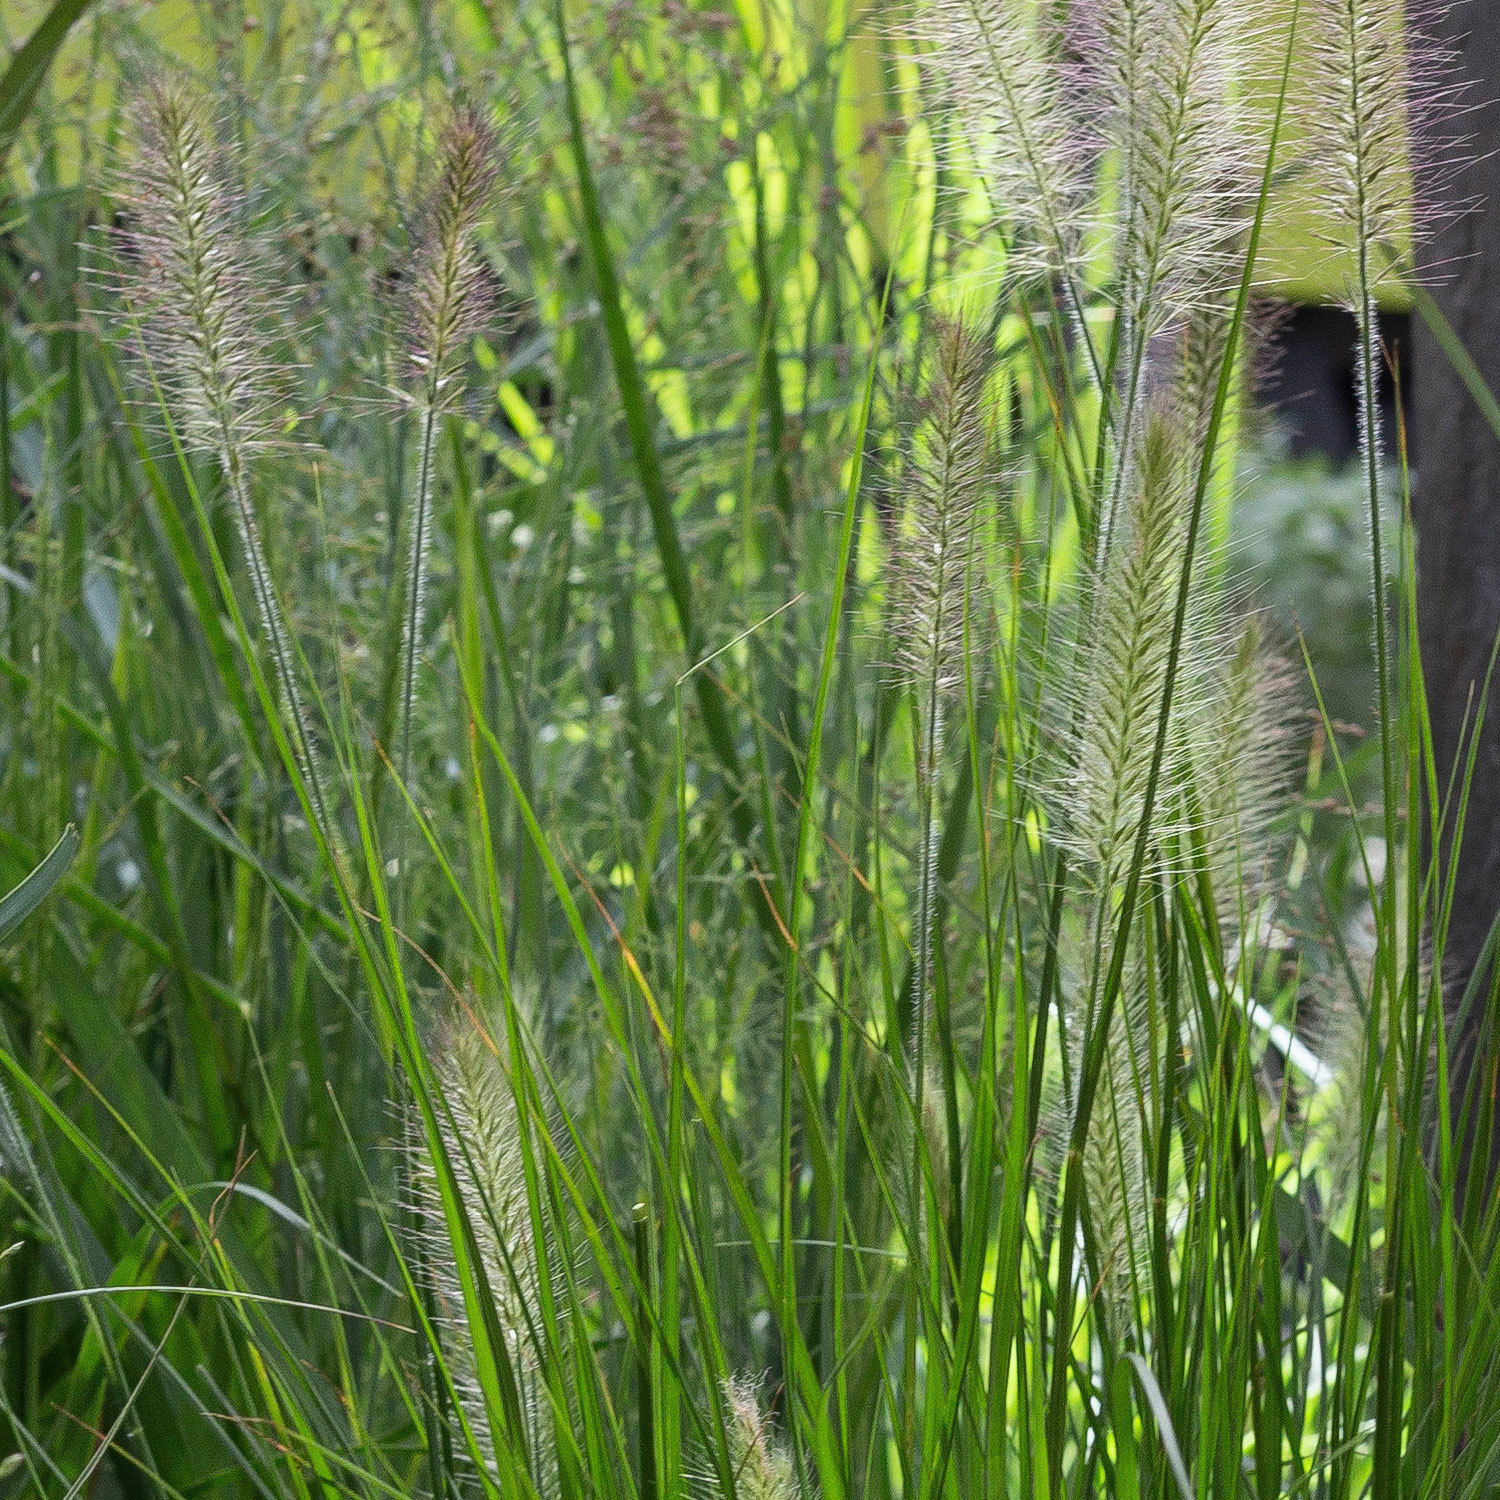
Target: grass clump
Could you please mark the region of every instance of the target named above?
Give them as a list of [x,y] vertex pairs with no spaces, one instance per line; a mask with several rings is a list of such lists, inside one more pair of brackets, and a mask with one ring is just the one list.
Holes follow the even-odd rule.
[[[1291,34],[1235,0],[1129,0],[1099,8],[942,0],[903,17],[740,15],[697,4],[446,13],[379,27],[292,4],[144,84],[106,59],[153,52],[134,17],[101,11],[92,77],[127,95],[116,181],[63,176],[61,100],[22,136],[0,330],[6,561],[0,580],[0,878],[27,919],[0,975],[0,1153],[5,1165],[0,1486],[39,1495],[665,1497],[1482,1496],[1500,1483],[1495,1207],[1467,1180],[1442,1091],[1444,863],[1413,836],[1433,774],[1409,630],[1411,577],[1374,537],[1379,693],[1358,746],[1237,580],[1224,540],[1239,472],[1259,240],[1296,141],[1324,168],[1308,118],[1341,121],[1327,232],[1351,264],[1364,379],[1374,380],[1374,298],[1403,268],[1395,190],[1416,130],[1401,87],[1421,53],[1380,4],[1316,8],[1311,70]],[[95,221],[116,228],[99,284],[54,270]],[[1395,513],[1369,406],[1361,473],[1373,527]]]

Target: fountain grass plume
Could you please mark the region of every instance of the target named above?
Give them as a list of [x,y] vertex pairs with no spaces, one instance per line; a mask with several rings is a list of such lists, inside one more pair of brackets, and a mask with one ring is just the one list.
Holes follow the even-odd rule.
[[[1205,868],[1226,924],[1242,915],[1249,871],[1259,869],[1268,825],[1281,804],[1286,736],[1280,672],[1263,648],[1258,620],[1230,626],[1235,610],[1203,554],[1186,554],[1200,437],[1170,382],[1150,402],[1116,543],[1092,579],[1069,674],[1057,693],[1068,716],[1059,759],[1043,792],[1055,841],[1068,853],[1073,896],[1060,954],[1065,979],[1060,1094],[1051,1135],[1078,1142],[1083,1234],[1106,1320],[1118,1337],[1128,1330],[1150,1224],[1146,1143],[1153,1111],[1148,1084],[1162,1071],[1152,1048],[1174,1045],[1155,1025],[1146,919],[1138,916],[1125,954],[1117,954],[1119,905],[1134,859],[1144,857],[1151,877],[1135,899]],[[1101,1023],[1105,1026],[1090,1111],[1079,1134],[1081,1042]],[[1169,683],[1173,626],[1184,580],[1189,591],[1181,652]],[[1106,976],[1120,970],[1120,996],[1104,1022],[1098,1014]],[[1159,745],[1162,758],[1156,796],[1148,808],[1145,793]]]
[[[1096,1274],[1102,1309],[1116,1339],[1124,1337],[1138,1303],[1142,1253],[1149,1240],[1149,1173],[1146,1152],[1146,1081],[1152,1074],[1141,984],[1137,983],[1113,1010],[1103,1057],[1103,1075],[1097,1088],[1083,1142],[1080,1165],[1085,1186],[1083,1224]],[[1065,1119],[1059,1123],[1058,1138],[1067,1140],[1078,1105],[1070,1089],[1064,1101]]]
[[1449,51],[1432,40],[1428,15],[1446,8],[1439,0],[1326,0],[1310,9],[1310,68],[1302,100],[1310,143],[1304,169],[1312,183],[1324,238],[1350,261],[1345,298],[1358,317],[1367,298],[1373,302],[1410,272],[1412,244],[1431,232],[1438,217],[1433,205],[1465,159],[1460,141],[1450,133],[1461,95]]
[[797,1500],[802,1493],[790,1453],[775,1437],[770,1417],[762,1406],[759,1382],[739,1374],[724,1381],[722,1388],[723,1414],[732,1486],[726,1489],[717,1479],[712,1481],[708,1493],[731,1500]]
[[400,660],[400,720],[397,758],[403,780],[409,777],[417,659],[420,648],[436,482],[437,447],[443,419],[462,399],[471,339],[494,317],[490,271],[479,249],[478,236],[495,191],[499,172],[499,141],[489,116],[473,107],[457,107],[438,137],[436,185],[425,204],[402,318],[409,366],[408,397],[419,418],[418,452],[412,499],[407,515]]
[[905,31],[922,45],[921,65],[946,107],[952,111],[987,194],[997,225],[1005,235],[1012,267],[1050,272],[1069,281],[1077,272],[1088,222],[1086,164],[1059,59],[1060,39],[1045,7],[1006,0],[934,0],[915,12]]
[[332,831],[318,758],[297,678],[295,654],[264,547],[252,493],[251,470],[256,455],[277,440],[287,420],[282,386],[287,364],[277,357],[267,325],[289,300],[270,275],[271,255],[247,224],[247,206],[233,184],[233,156],[219,141],[211,109],[201,92],[164,76],[147,83],[130,110],[131,153],[114,186],[124,223],[115,236],[120,268],[105,279],[121,294],[145,355],[155,396],[182,447],[212,456],[228,492],[259,619],[315,815],[327,835]]
[[[1075,662],[1057,695],[1071,717],[1042,796],[1054,813],[1054,839],[1071,854],[1077,877],[1101,894],[1119,887],[1140,838],[1146,786],[1162,713],[1169,715],[1160,780],[1146,841],[1149,860],[1165,871],[1205,870],[1227,921],[1240,913],[1242,897],[1264,871],[1271,827],[1285,805],[1290,776],[1292,683],[1288,668],[1267,645],[1262,620],[1218,577],[1206,550],[1189,559],[1184,552],[1198,438],[1192,413],[1170,389],[1153,404],[1133,489],[1127,499],[1118,549],[1091,582],[1093,612],[1081,622]],[[1169,705],[1165,698],[1173,618],[1184,568],[1191,571],[1183,643]]]
[[282,365],[273,355],[263,319],[267,304],[283,308],[288,298],[270,283],[267,249],[247,231],[248,204],[233,184],[234,156],[218,139],[217,123],[206,99],[192,87],[166,76],[149,81],[130,110],[131,153],[116,175],[113,195],[123,214],[114,238],[124,268],[110,280],[126,294],[156,381],[184,447],[236,465],[275,441],[284,420]]
[[[1083,1185],[1080,1227],[1090,1270],[1087,1280],[1113,1338],[1127,1334],[1139,1294],[1144,1252],[1150,1241],[1152,1203],[1148,1141],[1153,1082],[1161,1077],[1164,1036],[1153,1024],[1145,955],[1139,935],[1132,938],[1117,1000],[1110,1013],[1088,1117],[1079,1143],[1076,1167]],[[1035,1162],[1039,1186],[1052,1193],[1060,1190],[1081,1106],[1082,1072],[1086,1035],[1098,1020],[1099,990],[1112,957],[1107,929],[1113,906],[1084,889],[1058,934],[1060,987],[1057,999],[1058,1042],[1041,1085]]]
[[1397,792],[1392,735],[1392,672],[1385,576],[1387,564],[1382,515],[1382,440],[1379,394],[1382,360],[1377,312],[1382,294],[1409,271],[1406,247],[1431,227],[1430,216],[1415,211],[1413,186],[1419,164],[1424,191],[1431,195],[1455,169],[1459,155],[1452,142],[1445,142],[1433,121],[1452,116],[1455,100],[1447,53],[1432,43],[1403,0],[1327,0],[1313,8],[1312,69],[1305,100],[1314,149],[1307,164],[1331,245],[1347,259],[1345,299],[1356,323],[1356,386],[1359,442],[1372,561],[1373,632],[1388,843],[1393,846]]
[[1248,199],[1259,145],[1242,74],[1245,56],[1256,40],[1256,26],[1246,7],[1231,0],[1113,0],[1084,8],[1076,33],[1101,147],[1116,158],[1118,181],[1115,226],[1122,316],[1141,343],[1213,291],[1237,287],[1239,267],[1213,253],[1249,225]]
[[1239,286],[1258,148],[1265,146],[1255,130],[1242,77],[1245,56],[1257,29],[1246,7],[1233,0],[1105,0],[1084,7],[1076,28],[1082,75],[1104,159],[1113,163],[1115,205],[1109,230],[1116,263],[1114,360],[1111,372],[1110,463],[1101,483],[1094,552],[1096,566],[1102,566],[1133,471],[1152,385],[1151,364],[1156,336],[1202,311],[1222,311]]
[[[1169,345],[1169,357],[1160,363],[1165,375],[1156,388],[1165,391],[1192,444],[1201,452],[1211,430],[1220,376],[1226,359],[1233,353],[1236,364],[1232,392],[1247,393],[1268,382],[1277,365],[1279,351],[1277,338],[1289,313],[1285,306],[1257,299],[1250,301],[1240,317],[1237,340],[1234,336],[1237,295],[1228,283],[1230,275],[1238,275],[1244,264],[1243,243],[1222,243],[1219,254],[1233,265],[1217,283],[1219,290],[1207,292],[1185,311],[1177,327],[1167,332],[1159,342]],[[1254,422],[1259,414],[1247,400],[1235,400],[1239,422]],[[1232,459],[1234,445],[1225,444],[1215,460]]]
[[1187,739],[1190,781],[1187,811],[1195,857],[1205,871],[1223,924],[1238,924],[1266,883],[1274,825],[1288,803],[1295,741],[1290,729],[1294,696],[1292,674],[1284,661],[1267,645],[1262,617],[1252,611],[1243,617],[1234,636],[1225,631],[1224,643],[1200,677],[1200,689],[1186,706],[1196,723]]
[[888,612],[898,678],[912,690],[918,714],[918,780],[922,824],[913,930],[912,1048],[919,1089],[924,1070],[925,1018],[932,980],[932,943],[936,906],[937,812],[946,701],[963,683],[977,532],[992,476],[988,384],[992,363],[990,349],[958,319],[938,319],[934,329],[930,375],[904,450],[902,506],[898,518]]
[[986,343],[960,318],[935,319],[928,380],[909,427],[902,468],[902,490],[889,595],[889,611],[898,678],[926,697],[950,695],[962,685],[967,600],[981,510],[993,477],[987,388],[993,361]]
[[493,198],[499,175],[499,140],[495,126],[485,113],[471,106],[457,106],[443,128],[437,144],[437,182],[425,204],[404,316],[411,375],[424,405],[447,411],[460,398],[470,342],[494,312],[489,271],[475,238]]
[[[1076,668],[1060,691],[1071,715],[1061,762],[1048,794],[1057,822],[1056,838],[1069,850],[1079,874],[1104,893],[1122,881],[1146,813],[1145,790],[1155,749],[1159,716],[1164,712],[1173,617],[1184,556],[1191,475],[1175,423],[1159,408],[1146,426],[1133,487],[1127,497],[1119,544],[1092,582],[1093,608],[1083,627]],[[1159,853],[1178,829],[1179,810],[1170,797],[1157,796],[1149,847]],[[1183,735],[1168,735],[1162,786],[1179,785],[1184,767]],[[1178,694],[1187,685],[1179,675]]]
[[[536,1242],[536,1224],[527,1190],[522,1122],[510,1069],[498,1043],[470,1014],[451,1016],[436,1028],[430,1047],[437,1090],[436,1107],[442,1149],[452,1171],[463,1210],[471,1229],[519,1394],[536,1479],[544,1495],[555,1479],[555,1442],[547,1432],[549,1404],[542,1382],[536,1320],[540,1315],[542,1262]],[[443,1351],[466,1422],[487,1468],[494,1468],[504,1436],[494,1432],[475,1366],[463,1288],[460,1284],[432,1150],[415,1117],[407,1129],[415,1230],[437,1308]],[[457,1448],[469,1446],[456,1434]]]

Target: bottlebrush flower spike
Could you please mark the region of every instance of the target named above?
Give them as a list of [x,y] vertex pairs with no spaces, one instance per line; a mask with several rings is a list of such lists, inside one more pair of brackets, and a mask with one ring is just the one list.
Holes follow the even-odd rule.
[[425,205],[405,314],[406,339],[416,398],[424,408],[448,409],[461,395],[469,342],[493,314],[488,267],[479,252],[476,236],[495,192],[499,168],[499,144],[494,126],[480,110],[465,106],[456,108],[438,141],[437,184]]
[[773,1435],[770,1418],[762,1408],[758,1383],[742,1376],[734,1376],[724,1383],[723,1394],[730,1463],[734,1479],[733,1495],[739,1500],[796,1500],[800,1494],[791,1457]]
[[904,452],[903,501],[899,516],[890,609],[898,675],[925,695],[950,693],[962,684],[965,617],[980,512],[991,477],[989,411],[985,393],[992,363],[986,346],[958,320],[937,321],[932,371]]
[[[447,1022],[432,1043],[441,1143],[475,1241],[515,1379],[533,1454],[533,1471],[546,1495],[555,1479],[555,1442],[546,1433],[550,1410],[539,1367],[542,1354],[535,1332],[541,1313],[541,1265],[526,1184],[522,1122],[507,1062],[471,1017]],[[408,1125],[412,1191],[423,1262],[428,1267],[439,1312],[444,1354],[467,1421],[487,1466],[494,1466],[503,1436],[492,1431],[474,1360],[473,1343],[433,1155],[415,1116]]]
[[1453,119],[1459,90],[1450,73],[1450,55],[1431,40],[1411,0],[1323,0],[1311,9],[1312,65],[1303,98],[1309,144],[1305,165],[1316,186],[1328,240],[1358,262],[1350,276],[1348,299],[1357,314],[1362,285],[1372,296],[1407,271],[1410,243],[1431,228],[1431,213],[1416,206],[1444,196],[1441,189],[1463,159],[1459,144],[1439,122]]
[[[1058,838],[1078,859],[1080,874],[1105,892],[1116,886],[1132,856],[1146,812],[1145,797],[1167,685],[1170,646],[1184,554],[1192,476],[1173,420],[1156,409],[1146,424],[1139,463],[1121,517],[1121,535],[1104,571],[1094,580],[1095,598],[1078,672],[1063,693],[1071,706],[1071,725],[1062,780],[1051,792],[1060,822]],[[1160,850],[1176,830],[1177,811],[1168,790],[1181,782],[1182,735],[1168,735],[1159,792],[1152,810],[1151,848]],[[1179,706],[1190,684],[1179,678],[1173,696]]]
[[[1076,33],[1085,61],[1082,71],[1100,143],[1117,160],[1119,180],[1116,226],[1121,308],[1132,340],[1142,341],[1217,290],[1228,275],[1238,284],[1238,266],[1226,264],[1219,248],[1248,223],[1250,186],[1261,150],[1247,105],[1243,60],[1257,38],[1256,24],[1239,0],[1102,0],[1086,8]],[[1126,347],[1124,358],[1136,357],[1136,349]]]
[[958,321],[948,320],[937,325],[933,371],[905,452],[904,504],[899,516],[889,615],[899,675],[914,689],[919,721],[919,767],[922,837],[914,911],[912,1037],[919,1101],[924,1081],[925,1014],[932,980],[932,942],[936,908],[937,794],[944,732],[945,700],[962,685],[976,539],[983,499],[991,476],[987,387],[991,364],[988,348]]
[[1261,618],[1251,613],[1241,623],[1236,637],[1225,640],[1186,707],[1195,724],[1187,742],[1191,773],[1188,814],[1203,853],[1221,922],[1236,924],[1264,881],[1272,824],[1285,807],[1290,786],[1292,678],[1284,663],[1266,647]]
[[298,685],[296,658],[263,545],[251,487],[252,458],[276,438],[285,420],[280,385],[288,367],[275,356],[266,323],[290,300],[267,273],[271,258],[265,245],[244,227],[245,204],[231,183],[230,161],[217,144],[211,111],[200,93],[170,79],[148,82],[130,113],[135,150],[115,189],[127,220],[116,236],[122,269],[105,278],[121,295],[145,351],[155,399],[182,445],[214,456],[229,496],[261,626],[314,816],[328,837],[333,829],[311,726]]
[[456,405],[462,394],[470,341],[493,314],[489,269],[479,252],[476,235],[493,196],[498,175],[499,151],[495,129],[486,116],[474,108],[457,108],[438,140],[438,182],[425,208],[405,314],[407,348],[412,374],[411,398],[418,413],[420,430],[413,500],[406,521],[406,561],[401,635],[399,765],[403,780],[409,779],[412,721],[436,486],[437,447],[442,417]]
[[1059,41],[1047,19],[1047,7],[1006,0],[932,0],[916,16],[907,32],[927,48],[920,61],[965,138],[998,224],[1006,230],[1013,263],[1070,275],[1076,269],[1086,224],[1086,167],[1057,54]]
[[131,156],[115,183],[115,198],[125,215],[114,237],[123,269],[108,280],[126,296],[150,361],[152,376],[166,402],[183,446],[219,455],[229,469],[274,438],[282,422],[278,376],[284,367],[273,355],[265,315],[284,306],[288,298],[270,282],[268,249],[244,229],[245,203],[231,184],[230,160],[217,143],[212,113],[202,95],[173,79],[149,81],[130,113]]

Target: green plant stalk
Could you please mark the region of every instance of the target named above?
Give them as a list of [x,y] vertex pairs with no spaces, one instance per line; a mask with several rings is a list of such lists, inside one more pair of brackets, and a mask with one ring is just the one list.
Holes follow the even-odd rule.
[[0,178],[6,173],[10,151],[51,65],[73,26],[89,8],[91,0],[55,0],[27,40],[14,54],[0,79]]
[[224,445],[217,456],[233,504],[240,540],[262,628],[269,646],[274,669],[315,814],[326,839],[336,839],[336,829],[330,814],[319,759],[310,736],[309,722],[297,679],[296,666],[267,560],[262,548],[243,461],[224,427]]
[[[209,338],[212,366],[202,393],[211,413],[213,454],[228,492],[255,603],[311,804],[310,809],[324,838],[332,840],[336,835],[296,673],[295,655],[286,631],[269,565],[261,544],[238,422],[225,393],[230,389],[218,344]],[[203,303],[210,248],[205,242],[203,227],[198,219],[188,215],[181,226],[187,255],[193,267],[191,289],[196,301]],[[190,315],[201,328],[212,325],[212,310],[198,305]],[[163,413],[170,413],[170,403],[151,372],[155,400]],[[148,371],[151,362],[142,348]]]
[[[652,1117],[629,1037],[630,1028],[618,998],[607,983],[566,880],[499,741],[484,722],[476,718],[476,729],[503,773],[568,922],[613,1037],[619,1047],[644,1118]],[[773,1290],[777,1287],[776,1256],[712,1106],[691,1071],[684,1067],[681,1078],[718,1162],[765,1282]],[[825,1491],[842,1499],[846,1493],[832,1459],[833,1438],[807,1348],[794,1321],[786,1326],[790,1373],[804,1410],[813,1417],[820,1473]],[[586,1144],[564,1120],[596,1201],[606,1201],[607,1195],[586,1152]],[[658,1032],[667,1033],[666,1023],[638,965],[630,971]],[[606,1221],[622,1263],[633,1263],[633,1251],[624,1230],[611,1218]],[[649,1138],[657,1171],[665,1169],[655,1132]],[[616,1310],[624,1315],[632,1300],[615,1297]],[[574,1206],[581,1215],[588,1205],[575,1193]],[[671,1345],[660,1343],[663,1358],[674,1358]],[[603,1245],[591,1235],[594,1250],[603,1257]],[[673,1195],[674,1212],[681,1210],[680,1197]]]
[[398,763],[402,780],[410,785],[412,743],[412,724],[423,605],[425,596],[437,446],[442,415],[432,380],[428,382],[420,410],[418,456],[406,572],[401,651],[401,688]]
[[913,1059],[916,1100],[920,1118],[926,1051],[929,1001],[932,991],[937,898],[936,894],[939,835],[937,805],[939,797],[944,713],[939,687],[934,679],[923,686],[920,735],[920,825],[918,849],[918,882],[913,929],[914,951],[911,999],[911,1029],[908,1043]]
[[[1350,169],[1355,196],[1351,225],[1355,254],[1355,300],[1359,454],[1367,508],[1371,557],[1372,632],[1374,641],[1384,837],[1389,861],[1397,848],[1397,801],[1393,711],[1379,447],[1379,331],[1372,262],[1375,233],[1366,201],[1366,171],[1362,132],[1355,132],[1355,159]],[[1398,1358],[1399,1303],[1404,1262],[1397,1192],[1386,1227],[1385,1289],[1376,1326],[1376,1408],[1373,1494],[1387,1495],[1398,1471],[1394,1446],[1399,1440],[1400,1394],[1395,1362]],[[1378,901],[1376,964],[1372,982],[1371,1035],[1388,1038],[1380,1069],[1390,1125],[1385,1181],[1397,1183],[1396,1140],[1401,1107],[1396,1096],[1399,1035],[1394,1016],[1398,995],[1389,943],[1395,932],[1395,881],[1384,879]],[[1361,120],[1365,101],[1357,46],[1349,46],[1351,113]],[[1343,20],[1351,39],[1359,23],[1356,0],[1342,0]]]
[[[937,676],[941,666],[934,651],[929,682],[922,684],[919,741],[920,815],[911,1012],[911,1033],[906,1042],[911,1060],[912,1117],[912,1148],[906,1206],[912,1224],[908,1237],[911,1272],[906,1279],[904,1386],[907,1403],[913,1402],[918,1385],[918,1366],[923,1343],[935,1348],[936,1329],[924,1329],[923,1311],[936,1289],[927,1286],[928,1298],[923,1298],[923,1284],[936,1270],[928,1247],[937,1228],[931,1221],[937,1202],[931,1190],[931,1165],[925,1125],[928,1011],[932,980],[937,848],[936,808],[943,711]],[[903,1446],[912,1443],[912,1413],[908,1405]],[[924,1444],[915,1450],[926,1457]]]
[[[383,969],[369,941],[364,911],[356,905],[343,876],[343,868],[314,811],[313,795],[275,707],[274,691],[262,676],[202,499],[193,483],[186,459],[173,431],[172,436],[210,557],[254,685],[334,886],[347,921],[347,931],[369,992],[376,1003],[376,1017],[386,1049],[400,1060],[407,1077],[421,1081],[421,1053],[415,1018],[401,977],[399,957],[364,804],[354,784],[354,806],[366,862],[372,872],[372,892],[388,965]],[[482,1286],[476,1289],[466,1268],[473,1267],[481,1279],[484,1271],[476,1262],[472,1233],[458,1203],[433,1113],[429,1107],[423,1109],[424,1128],[435,1147],[435,1161],[454,1238],[454,1249],[476,1348],[475,1355],[492,1431],[505,1430],[506,1390],[519,1427],[519,1409],[514,1402],[514,1380],[496,1379],[496,1356],[505,1361],[503,1342],[494,1326],[494,1301]],[[467,1434],[471,1453],[479,1454],[472,1434]],[[416,1095],[421,1102],[426,1096],[420,1087]]]
[[[787,954],[782,1023],[779,1122],[779,1205],[781,1308],[784,1337],[797,1327],[798,1308],[796,1291],[792,1167],[793,1086],[797,1008],[804,884],[811,879],[814,847],[814,791],[818,785],[825,723],[842,619],[865,451],[864,442],[870,419],[878,362],[877,354],[871,354],[853,444],[829,613],[820,662],[798,813],[797,828],[787,899]],[[887,276],[877,327],[881,327],[892,280]],[[841,1482],[832,1490],[826,1465],[822,1476],[831,1496],[844,1494]]]
[[1397,800],[1391,669],[1384,554],[1381,477],[1378,444],[1378,387],[1380,366],[1378,316],[1371,276],[1369,248],[1362,233],[1357,260],[1357,365],[1360,461],[1368,508],[1371,548],[1373,624],[1377,679],[1377,699],[1387,847],[1394,850]]

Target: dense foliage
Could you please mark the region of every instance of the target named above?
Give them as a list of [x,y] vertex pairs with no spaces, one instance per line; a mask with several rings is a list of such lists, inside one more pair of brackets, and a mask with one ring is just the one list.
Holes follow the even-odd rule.
[[[1439,159],[1437,66],[1392,0],[1301,0],[1268,24],[1246,0],[934,1],[909,8],[637,0],[588,6],[295,4],[175,9],[178,31],[108,6],[80,25],[34,100],[7,74],[0,130],[32,104],[11,156],[0,285],[0,889],[0,1444],[0,1494],[662,1497],[1484,1496],[1500,1485],[1500,1278],[1493,1185],[1463,1151],[1496,1104],[1484,1074],[1449,1066],[1443,969],[1450,882],[1421,830],[1462,816],[1464,781],[1433,770],[1413,646],[1404,446],[1378,432],[1378,303],[1405,280],[1413,160]],[[1233,506],[1256,449],[1249,399],[1269,213],[1294,190],[1358,326],[1368,629],[1352,725],[1327,714],[1316,656],[1244,587]]]

